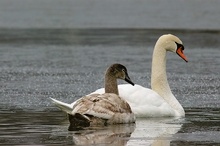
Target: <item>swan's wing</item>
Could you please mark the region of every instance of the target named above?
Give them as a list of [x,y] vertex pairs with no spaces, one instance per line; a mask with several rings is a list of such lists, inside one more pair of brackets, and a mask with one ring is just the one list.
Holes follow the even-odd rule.
[[175,112],[165,100],[158,94],[154,91],[148,88],[143,87],[139,85],[131,86],[128,85],[130,84],[124,84],[119,86],[119,90],[120,96],[128,102],[131,107],[132,110],[137,117],[158,117],[173,116],[176,114]]
[[[76,103],[73,107],[73,110],[71,114],[79,113],[82,114],[87,115],[91,115],[95,117],[106,119],[110,119],[117,113],[124,113],[128,110],[131,114],[131,110],[127,109],[124,109],[124,106],[121,99],[115,94],[110,94],[106,93],[104,94],[91,94],[83,97],[79,100]],[[129,107],[128,103],[127,106]]]
[[58,107],[63,111],[67,113],[71,113],[73,109],[72,107],[74,107],[70,104],[68,104],[60,101],[52,98],[50,96],[50,98],[54,104]]
[[70,104],[66,103],[63,102],[50,97],[49,97],[55,105],[63,111],[70,114],[72,112],[73,108],[73,107],[75,104],[79,99]]
[[[175,115],[175,111],[167,104],[161,96],[160,96],[154,91],[150,89],[143,87],[139,85],[132,86],[129,84],[123,84],[118,86],[119,90],[119,95],[126,101],[127,101],[136,117],[156,117],[167,116],[171,116]],[[103,88],[95,91],[94,93],[99,93],[99,94],[104,92],[104,90]]]

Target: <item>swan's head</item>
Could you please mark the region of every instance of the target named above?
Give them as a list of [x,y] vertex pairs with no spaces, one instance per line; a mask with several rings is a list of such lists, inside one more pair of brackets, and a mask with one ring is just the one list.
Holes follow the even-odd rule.
[[171,34],[165,34],[167,35],[162,35],[158,40],[158,42],[160,42],[164,49],[165,47],[166,51],[170,51],[178,54],[181,58],[187,62],[188,62],[188,60],[183,51],[184,49],[184,47],[182,41],[177,37]]
[[110,75],[115,77],[115,78],[124,80],[134,86],[134,84],[131,80],[127,72],[127,71],[126,67],[120,64],[114,64],[110,66],[107,70],[107,73],[108,71]]

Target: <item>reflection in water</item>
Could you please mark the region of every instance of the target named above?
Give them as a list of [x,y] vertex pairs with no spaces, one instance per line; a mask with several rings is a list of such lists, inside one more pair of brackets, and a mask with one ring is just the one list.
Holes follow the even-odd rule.
[[24,111],[15,109],[7,110],[0,108],[0,145],[16,145],[18,144],[29,145],[33,144],[38,145],[49,145],[53,144],[72,145],[96,145],[125,145],[127,146],[140,145],[163,146],[176,145],[180,146],[185,145],[193,145],[206,143],[206,145],[216,145],[220,143],[219,138],[219,134],[220,118],[219,109],[206,109],[202,108],[196,109],[186,109],[186,117],[182,119],[170,118],[159,118],[141,119],[137,119],[135,124],[129,124],[115,125],[99,128],[90,129],[73,132],[68,132],[68,127],[69,123],[65,114],[60,111],[45,111],[41,112],[33,111]]
[[86,145],[105,144],[121,146],[128,145],[142,145],[163,146],[169,146],[170,144],[171,139],[172,135],[178,132],[181,128],[182,124],[176,124],[179,123],[181,119],[175,119],[169,118],[171,119],[161,118],[155,118],[153,119],[137,119],[136,124],[131,124],[113,125],[106,127],[89,129],[76,132],[72,132],[74,133],[72,135],[74,144],[79,145]]
[[169,145],[174,133],[175,134],[181,127],[181,119],[168,119],[164,118],[144,119],[137,119],[135,124],[124,124],[112,125],[104,127],[89,128],[86,130],[76,131],[72,132],[68,132],[68,125],[69,123],[66,116],[63,112],[57,111],[45,111],[43,112],[15,110],[13,111],[8,111],[1,109],[0,116],[0,144],[6,145],[7,144],[11,145],[20,144],[42,144],[47,145],[47,144],[80,145],[94,145],[98,144],[113,145],[121,146],[128,145],[155,145],[155,146],[167,144]]
[[126,145],[126,144],[135,128],[135,124],[121,124],[117,125],[113,125],[105,127],[99,128],[95,128],[79,131],[72,134],[74,144],[79,145],[86,145],[105,144],[109,144],[117,146],[122,146]]
[[181,129],[182,125],[181,123],[183,119],[173,118],[153,118],[151,119],[138,119],[136,122],[136,128],[133,133],[132,132],[131,138],[128,143],[128,145],[142,145],[165,146],[169,146],[170,144],[171,139],[172,135],[176,133]]

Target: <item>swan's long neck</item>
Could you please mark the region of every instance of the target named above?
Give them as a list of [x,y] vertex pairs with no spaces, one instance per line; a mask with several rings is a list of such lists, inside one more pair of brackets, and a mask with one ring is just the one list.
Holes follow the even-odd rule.
[[158,93],[161,97],[163,97],[166,102],[174,109],[178,111],[181,115],[184,115],[184,111],[182,107],[172,93],[167,80],[166,69],[166,50],[158,43],[156,43],[153,54],[152,66],[151,79],[151,84],[152,90],[153,90]]
[[166,50],[162,48],[160,48],[160,46],[156,44],[155,48],[154,48],[152,64],[151,82],[151,84],[152,90],[156,91],[159,95],[163,97],[164,99],[169,100],[169,97],[172,93],[169,86],[167,79],[166,70]]
[[105,76],[105,93],[113,93],[119,95],[117,83],[117,79],[111,75],[107,73]]

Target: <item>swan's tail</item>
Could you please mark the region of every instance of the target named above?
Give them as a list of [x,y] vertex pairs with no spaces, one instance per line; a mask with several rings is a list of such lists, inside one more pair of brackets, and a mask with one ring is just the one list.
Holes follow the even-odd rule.
[[79,113],[75,113],[74,115],[68,114],[69,118],[70,125],[69,126],[68,130],[71,131],[81,130],[85,127],[89,127],[90,125],[90,119],[86,116]]
[[57,107],[58,107],[63,111],[70,114],[72,112],[73,108],[71,105],[72,104],[68,104],[57,100],[50,97],[50,98]]

